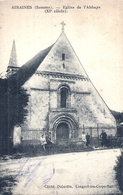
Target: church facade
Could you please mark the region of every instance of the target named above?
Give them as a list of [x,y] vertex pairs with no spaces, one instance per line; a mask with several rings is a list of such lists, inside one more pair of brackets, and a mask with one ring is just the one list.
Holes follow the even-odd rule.
[[[24,88],[28,90],[29,96],[28,110],[28,114],[24,123],[21,127],[21,132],[22,140],[31,143],[38,143],[39,137],[41,133],[46,134],[50,131],[54,142],[60,143],[76,141],[77,142],[81,140],[81,136],[83,131],[90,134],[91,138],[98,138],[102,131],[102,130],[106,130],[107,135],[116,135],[116,124],[115,120],[106,104],[94,86],[84,69],[82,65],[74,51],[64,31],[64,25],[62,31],[59,37],[56,42],[52,45],[47,54],[41,63],[33,74],[28,79],[23,85]],[[14,71],[16,71],[22,67],[18,68],[14,65],[12,67],[12,61],[8,68]]]

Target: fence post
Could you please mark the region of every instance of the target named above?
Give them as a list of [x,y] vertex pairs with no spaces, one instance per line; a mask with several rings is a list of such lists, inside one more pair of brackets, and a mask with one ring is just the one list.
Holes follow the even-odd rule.
[[85,132],[84,123],[83,125],[83,132]]
[[98,141],[98,146],[99,144],[99,127],[97,123],[97,129]]

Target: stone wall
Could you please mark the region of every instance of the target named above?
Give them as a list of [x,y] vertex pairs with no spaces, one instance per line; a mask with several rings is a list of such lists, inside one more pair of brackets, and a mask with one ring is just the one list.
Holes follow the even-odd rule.
[[[76,79],[54,78],[51,75],[45,76],[34,74],[27,83],[23,86],[28,89],[30,94],[30,101],[28,107],[29,112],[22,131],[23,137],[24,140],[28,140],[39,139],[39,133],[43,132],[47,133],[50,129],[53,133],[53,123],[55,119],[56,121],[57,116],[66,116],[68,115],[74,118],[73,126],[76,122],[78,124],[74,126],[78,136],[77,140],[81,139],[81,134],[83,130],[87,133],[87,132],[93,136],[91,137],[98,137],[101,133],[102,129],[106,130],[107,134],[110,135],[110,134],[115,135],[116,133],[116,125],[115,120],[104,102],[98,93],[94,88],[89,80]],[[69,106],[68,108],[59,108],[59,97],[58,99],[59,94],[58,92],[59,86],[63,86],[61,85],[65,85],[69,86],[70,91]],[[55,132],[52,135],[54,140],[56,139]]]

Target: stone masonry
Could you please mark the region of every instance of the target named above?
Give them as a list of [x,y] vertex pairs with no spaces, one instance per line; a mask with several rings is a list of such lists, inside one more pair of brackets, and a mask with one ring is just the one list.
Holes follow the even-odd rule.
[[52,141],[60,143],[75,141],[78,142],[81,138],[82,132],[89,133],[92,138],[98,138],[102,130],[105,130],[108,135],[116,135],[116,124],[115,120],[110,111],[108,107],[100,95],[97,91],[84,69],[73,49],[64,32],[64,28],[62,31],[58,39],[53,45],[41,64],[29,79],[25,83],[23,87],[28,90],[29,96],[28,110],[28,114],[24,123],[21,130],[22,136],[22,140],[31,143],[38,143],[39,138],[40,134],[44,133],[45,135],[51,130]]

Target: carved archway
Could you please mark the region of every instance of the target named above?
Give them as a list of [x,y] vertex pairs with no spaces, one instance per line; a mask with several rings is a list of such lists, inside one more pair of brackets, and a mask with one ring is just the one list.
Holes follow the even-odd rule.
[[[52,120],[50,129],[52,130],[52,135],[54,140],[57,140],[58,136],[57,138],[57,132],[60,127],[61,127],[61,135],[62,135],[64,136],[60,139],[64,140],[64,137],[66,140],[67,136],[68,131],[69,132],[68,139],[75,138],[77,138],[78,134],[78,124],[75,119],[74,117],[69,114],[59,114],[58,116],[54,117],[54,119]],[[62,130],[62,126],[65,129],[63,130]],[[66,133],[62,131],[64,131],[64,130],[67,131]]]

